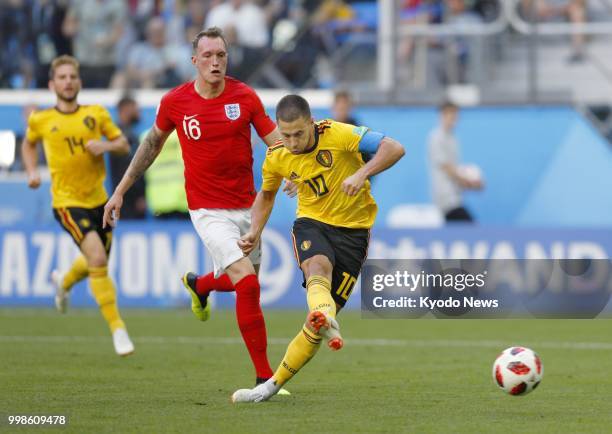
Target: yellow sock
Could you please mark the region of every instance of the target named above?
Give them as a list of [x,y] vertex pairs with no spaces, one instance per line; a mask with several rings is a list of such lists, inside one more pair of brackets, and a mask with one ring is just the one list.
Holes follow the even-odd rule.
[[[278,387],[280,387],[288,381],[315,355],[320,346],[322,338],[304,326],[302,329],[289,345],[285,355],[280,365],[275,372],[273,377]],[[322,276],[311,276],[307,281],[307,301],[310,312],[315,311],[320,311],[325,313],[334,318],[336,314],[336,306],[331,294],[331,284],[329,280]]]
[[310,276],[307,281],[307,301],[310,312],[315,311],[320,311],[327,314],[333,318],[336,316],[336,305],[331,295],[331,284],[329,280],[322,276]]
[[108,324],[112,332],[119,328],[126,328],[119,314],[116,299],[116,291],[113,283],[107,274],[107,267],[90,267],[89,270],[90,283],[93,294],[104,318]]
[[88,267],[86,259],[83,255],[79,255],[74,261],[70,269],[64,276],[63,280],[61,284],[62,288],[67,291],[75,284],[88,276]]
[[292,340],[287,349],[285,356],[273,376],[277,386],[280,387],[292,378],[316,353],[320,346],[321,341],[321,337],[304,327],[293,340]]

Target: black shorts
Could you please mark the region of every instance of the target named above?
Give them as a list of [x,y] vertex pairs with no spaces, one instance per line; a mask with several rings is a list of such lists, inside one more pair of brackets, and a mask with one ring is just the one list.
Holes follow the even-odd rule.
[[55,208],[53,210],[54,217],[79,246],[88,232],[93,231],[97,232],[104,245],[107,255],[110,251],[112,242],[112,228],[109,226],[102,228],[102,221],[104,210],[104,205],[94,208],[81,208],[77,207]]
[[[334,226],[307,218],[298,218],[294,223],[292,231],[295,255],[299,265],[306,260],[316,255],[322,255],[327,257],[333,266],[331,288],[331,294],[335,302],[341,307],[345,305],[356,283],[367,254],[369,239],[369,229],[353,229]],[[302,286],[306,286],[305,280]]]
[[469,212],[465,207],[461,206],[450,210],[445,214],[445,218],[446,222],[473,222],[473,218]]

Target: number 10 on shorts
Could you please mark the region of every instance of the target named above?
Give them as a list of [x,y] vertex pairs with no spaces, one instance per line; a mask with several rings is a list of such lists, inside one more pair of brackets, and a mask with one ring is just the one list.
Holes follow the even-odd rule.
[[344,300],[348,300],[349,297],[356,282],[356,277],[352,276],[346,272],[342,272],[343,279],[339,287],[335,293],[344,299]]

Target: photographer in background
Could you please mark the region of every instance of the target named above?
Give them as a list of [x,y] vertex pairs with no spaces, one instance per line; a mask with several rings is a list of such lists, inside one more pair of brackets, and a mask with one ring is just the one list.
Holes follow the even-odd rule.
[[476,190],[481,190],[484,186],[479,168],[473,165],[460,166],[460,146],[454,132],[459,110],[458,106],[450,102],[444,102],[440,107],[440,124],[430,133],[428,147],[432,178],[432,193],[434,202],[444,216],[447,222],[473,222],[474,220],[471,214],[463,205],[462,192],[467,189]]

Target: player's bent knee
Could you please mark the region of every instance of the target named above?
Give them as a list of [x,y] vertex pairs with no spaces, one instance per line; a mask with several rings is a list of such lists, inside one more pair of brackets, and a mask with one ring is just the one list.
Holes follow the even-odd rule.
[[245,257],[233,263],[225,269],[226,273],[232,282],[232,283],[236,284],[244,278],[249,275],[256,274],[255,270],[252,263],[248,258]]
[[93,231],[89,231],[85,236],[80,246],[81,251],[86,258],[89,267],[103,267],[107,266],[108,258],[107,253],[101,240],[97,233]]
[[317,255],[308,259],[302,263],[302,269],[307,277],[307,278],[314,275],[325,276],[331,276],[333,268],[332,264],[326,256],[322,255]]
[[95,254],[91,254],[86,257],[87,261],[89,267],[95,267],[97,268],[102,267],[106,267],[107,265],[107,257],[105,253],[106,252],[99,253],[101,252],[96,252]]

